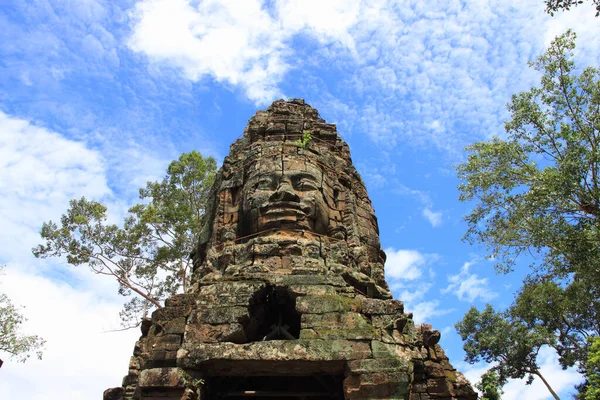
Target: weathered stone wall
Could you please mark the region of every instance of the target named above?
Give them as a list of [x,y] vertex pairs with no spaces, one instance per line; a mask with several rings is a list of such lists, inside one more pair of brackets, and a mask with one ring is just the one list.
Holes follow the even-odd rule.
[[[477,397],[464,377],[450,365],[438,343],[440,334],[428,325],[414,326],[411,313],[405,313],[402,301],[393,300],[383,276],[385,257],[380,245],[376,218],[364,185],[352,164],[348,147],[337,134],[335,126],[324,122],[315,110],[300,100],[275,102],[267,111],[260,111],[250,120],[242,138],[235,142],[218,175],[203,224],[203,234],[194,258],[195,269],[192,288],[188,293],[172,297],[142,325],[142,336],[136,344],[129,371],[121,387],[105,391],[105,399],[213,399],[224,390],[235,390],[236,385],[265,385],[271,396],[284,388],[290,397],[288,382],[296,382],[293,391],[322,391],[330,393],[317,398],[360,399],[406,399],[415,400],[446,399],[469,400]],[[299,143],[305,132],[311,133],[312,140]],[[244,398],[231,392],[232,398]]]

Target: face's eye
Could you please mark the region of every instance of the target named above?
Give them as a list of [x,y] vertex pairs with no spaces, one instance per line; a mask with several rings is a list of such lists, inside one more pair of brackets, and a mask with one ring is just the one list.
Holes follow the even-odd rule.
[[292,184],[295,190],[302,191],[309,191],[318,190],[318,186],[315,178],[309,175],[299,175],[292,178]]
[[275,180],[269,177],[261,177],[258,181],[254,186],[256,190],[273,190],[275,185]]

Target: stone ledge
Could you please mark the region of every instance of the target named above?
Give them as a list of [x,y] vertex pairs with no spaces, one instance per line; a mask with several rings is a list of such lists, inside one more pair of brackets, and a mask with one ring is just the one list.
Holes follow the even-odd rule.
[[347,340],[300,340],[288,341],[274,340],[276,341],[257,342],[246,344],[221,343],[213,344],[194,344],[192,349],[181,348],[177,354],[178,366],[184,368],[196,368],[201,364],[210,360],[234,360],[287,361],[325,361],[348,360],[368,358],[372,356],[369,342],[358,342]]

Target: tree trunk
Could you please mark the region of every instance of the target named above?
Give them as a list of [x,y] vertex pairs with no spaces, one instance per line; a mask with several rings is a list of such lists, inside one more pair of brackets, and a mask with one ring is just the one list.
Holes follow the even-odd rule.
[[541,373],[540,373],[538,369],[537,371],[533,373],[538,376],[543,382],[546,386],[549,391],[556,400],[560,400],[560,399],[546,380]]

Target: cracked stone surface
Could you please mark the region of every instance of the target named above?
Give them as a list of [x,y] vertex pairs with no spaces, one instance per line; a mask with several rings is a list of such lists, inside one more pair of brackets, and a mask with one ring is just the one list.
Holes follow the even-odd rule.
[[203,222],[201,239],[193,255],[194,269],[191,288],[187,293],[173,296],[142,325],[142,335],[135,345],[128,373],[120,387],[106,390],[103,399],[197,399],[238,398],[266,396],[286,398],[383,399],[429,400],[438,399],[475,400],[477,396],[464,376],[452,367],[439,344],[440,333],[427,324],[416,325],[400,300],[393,300],[384,276],[385,255],[380,245],[377,220],[364,184],[352,163],[348,146],[337,133],[335,125],[326,123],[313,108],[300,99],[275,101],[266,111],[258,111],[249,121],[242,138],[235,142],[218,173]]

